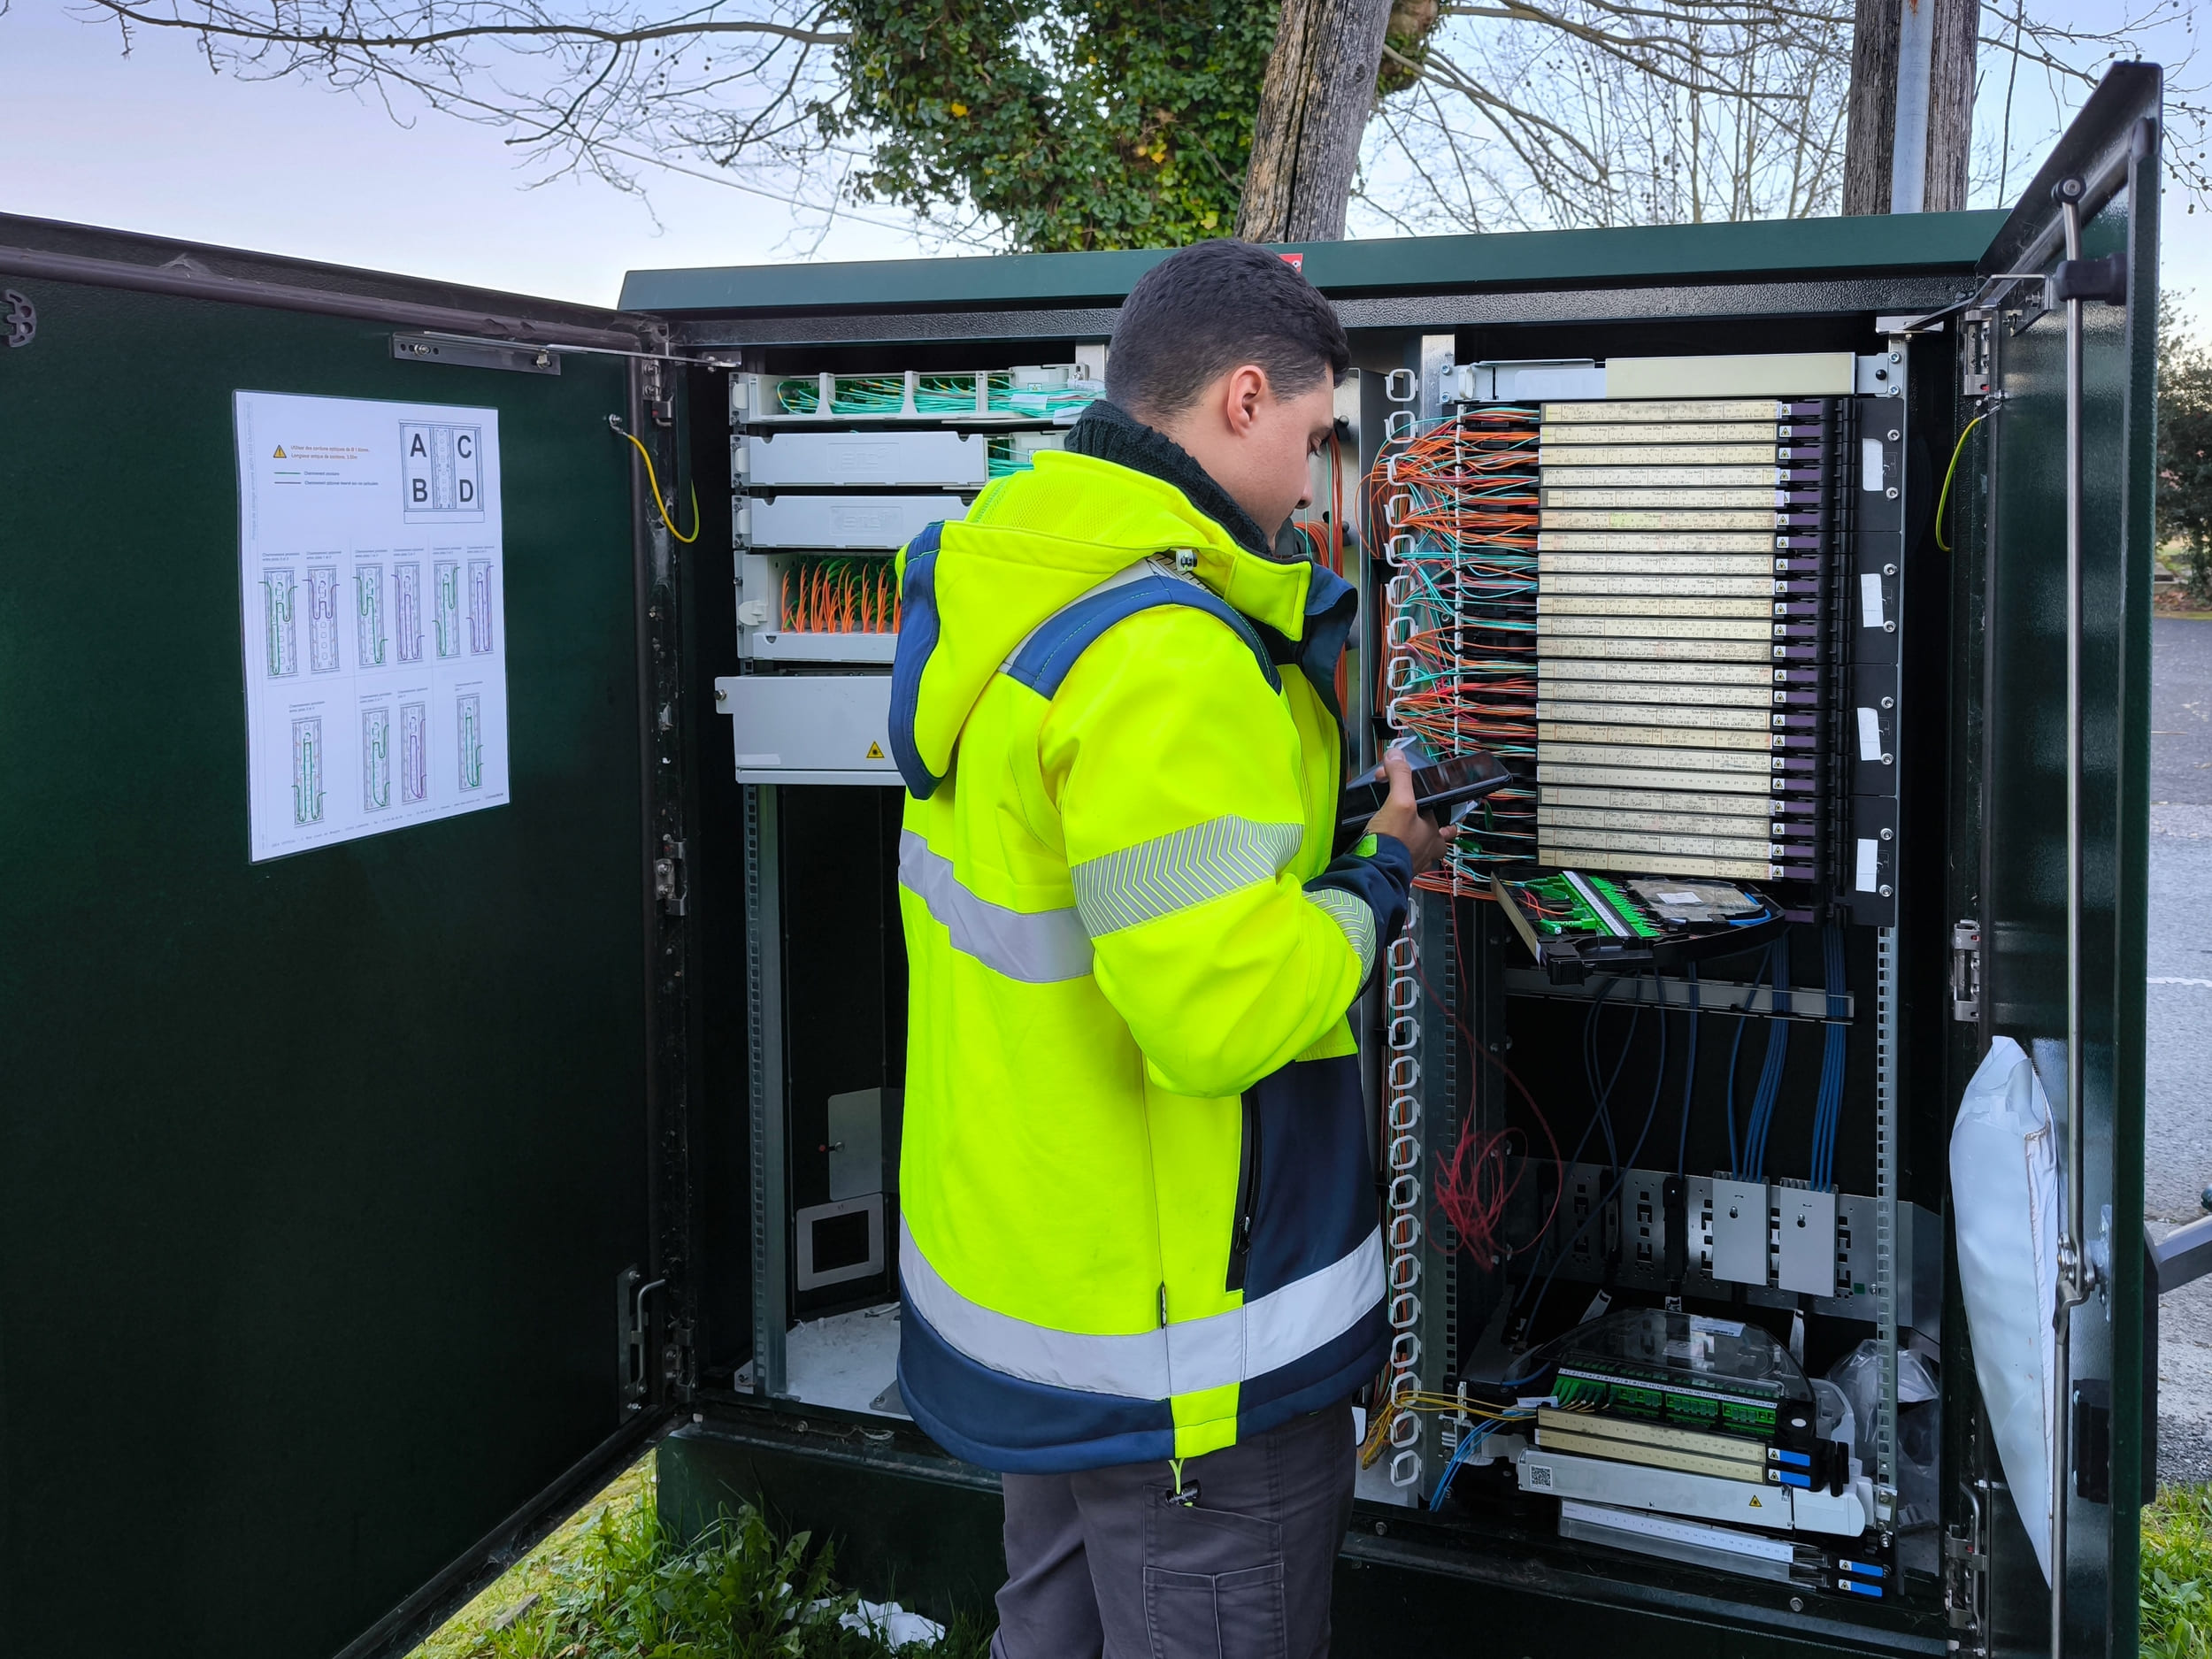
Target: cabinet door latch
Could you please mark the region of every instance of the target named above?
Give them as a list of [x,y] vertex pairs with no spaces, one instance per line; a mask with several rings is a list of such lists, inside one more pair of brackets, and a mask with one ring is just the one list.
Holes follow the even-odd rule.
[[1981,932],[1978,923],[1962,920],[1954,924],[1951,949],[1950,987],[1954,1020],[1962,1023],[1976,1023],[1979,1020],[1981,995]]
[[664,1277],[642,1283],[642,1274],[634,1264],[618,1274],[615,1286],[617,1321],[616,1343],[618,1395],[625,1415],[641,1409],[650,1395],[653,1387],[648,1368],[648,1343],[651,1329],[647,1310],[648,1298],[667,1283]]

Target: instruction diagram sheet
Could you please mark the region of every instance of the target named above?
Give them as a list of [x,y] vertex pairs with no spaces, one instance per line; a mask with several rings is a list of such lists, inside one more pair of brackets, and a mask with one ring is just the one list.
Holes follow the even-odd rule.
[[241,495],[241,612],[250,757],[251,857],[255,862],[504,803],[509,800],[503,541],[497,417],[495,410],[238,391],[234,396]]

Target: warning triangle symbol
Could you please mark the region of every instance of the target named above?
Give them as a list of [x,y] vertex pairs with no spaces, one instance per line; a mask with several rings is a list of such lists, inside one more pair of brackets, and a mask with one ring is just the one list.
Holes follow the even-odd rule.
[[880,760],[887,757],[879,741],[871,741],[864,758],[871,760]]
[[280,444],[273,451],[273,458],[288,458],[283,447]]

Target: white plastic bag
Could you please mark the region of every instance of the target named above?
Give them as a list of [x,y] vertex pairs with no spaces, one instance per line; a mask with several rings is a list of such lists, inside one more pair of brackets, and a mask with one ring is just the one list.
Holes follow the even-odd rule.
[[[1900,1532],[1935,1524],[1941,1517],[1939,1491],[1940,1392],[1932,1362],[1909,1348],[1899,1350],[1896,1427],[1897,1528]],[[1845,1420],[1852,1425],[1855,1457],[1870,1471],[1877,1465],[1875,1440],[1880,1388],[1878,1346],[1870,1339],[1832,1367],[1825,1382],[1816,1381],[1816,1388],[1831,1387],[1838,1394]]]
[[2048,1102],[2030,1060],[2015,1041],[1999,1036],[1967,1087],[1950,1142],[1952,1198],[1960,1273],[1979,1387],[2007,1480],[2047,1583],[2051,1569],[2049,1473],[2055,1440],[2052,1407],[2060,1205],[2053,1120]]

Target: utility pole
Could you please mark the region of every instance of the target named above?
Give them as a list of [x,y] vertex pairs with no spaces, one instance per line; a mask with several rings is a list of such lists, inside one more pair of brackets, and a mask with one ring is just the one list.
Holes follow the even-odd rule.
[[1979,0],[1856,0],[1842,211],[1847,215],[1953,211],[1965,206]]
[[1363,134],[1375,104],[1377,76],[1392,0],[1286,0],[1263,78],[1248,165],[1235,232],[1248,241],[1272,242],[1336,240],[1344,234],[1348,202]]

